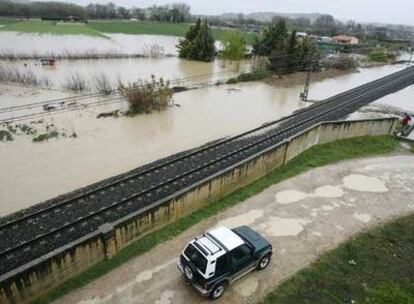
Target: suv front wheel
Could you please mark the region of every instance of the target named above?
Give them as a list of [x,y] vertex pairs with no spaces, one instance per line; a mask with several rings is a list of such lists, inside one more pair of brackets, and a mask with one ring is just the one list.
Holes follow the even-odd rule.
[[258,269],[259,271],[264,269],[267,268],[270,263],[271,257],[271,256],[272,255],[268,254],[264,256],[260,259],[260,260],[257,267],[257,271]]
[[226,286],[224,282],[221,282],[214,287],[209,296],[210,296],[211,299],[216,300],[220,298],[224,293],[226,288]]

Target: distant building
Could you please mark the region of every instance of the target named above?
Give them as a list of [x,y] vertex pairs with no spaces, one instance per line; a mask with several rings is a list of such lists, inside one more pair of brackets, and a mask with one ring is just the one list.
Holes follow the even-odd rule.
[[320,37],[319,37],[318,41],[322,42],[323,43],[331,43],[335,40],[331,37],[326,36],[322,36]]
[[305,38],[309,35],[305,32],[296,32],[296,37],[299,38]]
[[359,39],[353,36],[342,35],[338,35],[333,38],[334,42],[342,44],[354,45],[359,43]]
[[297,37],[298,41],[302,41],[308,37],[308,34],[304,32],[296,32],[296,39]]

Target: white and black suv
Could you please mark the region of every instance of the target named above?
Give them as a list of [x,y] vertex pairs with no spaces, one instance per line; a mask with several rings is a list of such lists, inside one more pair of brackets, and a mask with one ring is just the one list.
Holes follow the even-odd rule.
[[252,229],[246,226],[242,226],[232,229],[222,227],[209,231],[189,242],[183,251],[177,263],[178,268],[184,276],[185,280],[189,283],[203,296],[207,296],[213,299],[217,299],[222,296],[227,286],[239,278],[256,269],[263,270],[269,265],[272,253],[272,247],[270,243]]

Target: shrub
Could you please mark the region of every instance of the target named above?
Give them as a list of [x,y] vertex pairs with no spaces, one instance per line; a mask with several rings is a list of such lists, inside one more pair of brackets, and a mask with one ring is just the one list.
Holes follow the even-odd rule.
[[375,50],[374,50],[368,54],[369,59],[372,61],[377,62],[386,62],[388,61],[388,57],[384,49],[379,48]]
[[112,84],[107,76],[107,75],[102,73],[101,75],[95,76],[95,90],[100,93],[107,95],[111,94],[113,90]]
[[221,52],[221,57],[228,60],[240,60],[245,58],[246,50],[246,44],[243,36],[238,32],[229,32],[224,36],[223,43],[224,47],[222,51]]
[[34,143],[35,142],[40,142],[51,139],[51,138],[55,138],[59,136],[58,132],[57,131],[53,131],[49,133],[40,134],[32,139]]
[[170,88],[169,81],[165,82],[162,77],[156,82],[155,76],[151,76],[151,81],[140,81],[126,85],[121,85],[119,89],[121,93],[128,102],[129,106],[128,114],[133,115],[141,113],[152,113],[154,110],[159,111],[171,104],[172,100],[173,92]]
[[86,81],[83,76],[79,73],[74,73],[67,77],[66,81],[63,86],[65,89],[69,90],[78,91],[82,91],[86,89],[87,85]]
[[12,141],[13,139],[13,138],[12,134],[8,131],[4,130],[0,130],[0,141]]
[[358,67],[358,63],[355,59],[350,56],[346,55],[340,55],[342,56],[328,58],[323,61],[323,65],[327,68],[332,68],[342,70],[349,70],[354,69]]
[[265,78],[269,76],[269,72],[266,70],[259,70],[255,71],[246,73],[241,73],[238,77],[234,78],[229,78],[231,79],[227,80],[226,84],[234,84],[240,82],[244,82],[260,80]]

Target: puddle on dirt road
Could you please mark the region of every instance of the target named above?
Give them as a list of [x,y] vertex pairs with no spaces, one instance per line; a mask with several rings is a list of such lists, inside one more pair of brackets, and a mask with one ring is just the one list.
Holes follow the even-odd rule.
[[277,203],[278,202],[280,204],[289,204],[297,202],[302,200],[308,197],[309,195],[303,192],[295,190],[286,190],[284,191],[278,192],[275,197]]
[[256,278],[247,277],[234,286],[234,291],[241,296],[245,298],[247,298],[254,294],[254,293],[257,289],[259,286],[259,282]]
[[353,216],[356,219],[364,223],[369,223],[371,221],[371,217],[373,217],[369,214],[354,213]]
[[171,304],[174,297],[175,293],[174,291],[166,290],[167,291],[163,291],[160,298],[156,301],[155,302],[154,304]]
[[331,198],[335,198],[342,197],[344,194],[343,190],[340,187],[336,186],[322,186],[324,187],[320,187],[315,190],[315,195],[319,197]]
[[304,226],[311,222],[306,219],[286,218],[282,218],[274,216],[271,216],[263,223],[258,226],[258,229],[268,236],[275,237],[292,236],[296,236],[304,230]]
[[364,192],[376,192],[380,193],[384,192],[388,192],[388,189],[382,181],[375,177],[371,177],[363,175],[353,174],[352,174],[343,178],[343,180],[345,187],[354,190]]

